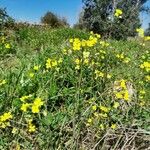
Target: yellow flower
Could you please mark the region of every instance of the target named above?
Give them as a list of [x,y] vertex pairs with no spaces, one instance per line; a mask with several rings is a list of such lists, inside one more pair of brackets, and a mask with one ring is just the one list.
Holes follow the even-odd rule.
[[116,109],[121,105],[117,102],[114,102],[113,108],[114,107]]
[[38,71],[40,67],[40,66],[37,65],[32,68],[36,71]]
[[6,43],[5,46],[6,49],[10,49],[11,48],[10,44]]
[[141,94],[143,95],[147,93],[143,90],[141,90],[140,93]]
[[110,79],[112,76],[109,74],[107,74],[107,78]]
[[104,125],[102,124],[100,124],[100,129],[103,130],[104,130]]
[[1,116],[0,117],[0,122],[4,122],[10,119],[12,119],[13,116],[12,116],[11,112],[7,112],[9,113],[5,113]]
[[92,109],[95,111],[97,108],[97,106],[95,104],[93,107],[92,105]]
[[23,104],[22,103],[21,110],[24,112],[26,112],[29,107],[31,104],[27,103]]
[[128,102],[129,98],[129,94],[127,90],[126,90],[124,94],[124,100],[127,100]]
[[116,124],[112,124],[111,127],[112,129],[116,129],[117,127],[117,125]]
[[32,113],[39,113],[40,109],[39,111],[39,106],[33,105],[32,108]]
[[6,80],[0,80],[0,86],[6,84]]
[[92,123],[92,119],[90,117],[87,122],[90,123]]
[[30,94],[27,96],[23,96],[19,99],[23,102],[28,99],[32,97],[32,95]]
[[80,66],[78,65],[76,65],[75,69],[78,70],[80,69]]
[[122,79],[120,84],[122,84],[120,86],[125,89],[126,89],[126,81]]
[[70,39],[69,42],[72,43],[73,43],[73,39]]
[[30,72],[29,75],[32,79],[34,77],[34,73],[32,72]]
[[81,61],[79,59],[75,59],[75,63],[78,65],[79,65]]
[[108,113],[109,112],[109,108],[104,106],[100,106],[100,110],[104,111],[102,112]]
[[34,101],[33,105],[34,103],[34,105],[39,107],[43,105],[44,104],[42,100],[40,99],[42,98],[36,98]]
[[122,99],[123,97],[122,92],[117,92],[115,95],[117,99]]
[[116,9],[115,12],[115,16],[117,17],[121,17],[121,16],[123,13],[121,9]]
[[28,131],[31,132],[35,132],[36,130],[36,126],[32,124],[32,123],[31,119],[28,123]]
[[146,81],[150,81],[150,76],[148,74],[146,77],[145,75]]

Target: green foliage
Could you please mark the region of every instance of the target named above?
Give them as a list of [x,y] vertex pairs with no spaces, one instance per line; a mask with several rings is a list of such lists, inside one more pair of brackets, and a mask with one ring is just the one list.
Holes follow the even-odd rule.
[[53,28],[64,27],[68,27],[69,25],[66,19],[67,18],[60,18],[55,14],[51,12],[47,12],[41,19],[41,23],[46,24]]
[[[141,147],[148,150],[149,142],[147,135],[149,132],[149,99],[150,95],[149,80],[145,77],[149,76],[149,70],[148,63],[142,66],[144,62],[149,62],[150,57],[149,48],[149,40],[146,44],[143,40],[133,39],[130,41],[118,41],[112,40],[104,41],[97,35],[84,32],[79,30],[71,29],[52,29],[45,27],[34,27],[30,26],[19,29],[15,34],[16,39],[11,40],[11,45],[15,45],[16,52],[15,55],[0,60],[0,116],[4,113],[11,112],[13,116],[9,121],[10,125],[3,129],[0,124],[0,149],[42,149],[47,150],[52,149],[83,149],[87,150],[92,149],[119,149],[123,148],[127,149],[134,146],[136,148]],[[131,100],[117,99],[114,92],[115,88],[120,92],[123,92],[119,84],[115,85],[116,81],[121,82],[126,92],[129,85],[131,93],[133,89],[134,94]],[[21,109],[23,103],[30,103],[32,106],[36,97],[40,97],[43,103],[38,113],[33,113],[31,106],[24,113]],[[29,132],[29,122],[32,118],[32,123],[36,128],[34,132]],[[23,96],[29,96],[29,99],[21,100]],[[129,144],[127,137],[132,138]],[[117,101],[119,106],[114,107]],[[48,59],[52,60],[47,65]],[[36,49],[40,47],[40,51]],[[3,120],[0,118],[0,123]]]
[[[83,25],[84,26],[89,30],[93,31],[102,35],[105,37],[111,37],[118,40],[121,39],[125,39],[130,36],[135,36],[135,30],[140,27],[140,23],[139,14],[142,8],[143,8],[143,4],[147,1],[146,0],[142,1],[143,0],[139,1],[135,0],[133,1],[129,0],[125,1],[125,0],[118,1],[114,0],[115,1],[109,0],[83,0],[84,6]],[[116,17],[114,16],[116,8],[117,9],[121,9],[123,13],[121,17]]]

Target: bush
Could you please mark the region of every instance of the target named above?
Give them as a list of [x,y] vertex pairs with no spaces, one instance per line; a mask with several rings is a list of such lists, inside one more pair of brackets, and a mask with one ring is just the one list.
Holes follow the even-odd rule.
[[64,18],[60,18],[55,14],[51,12],[47,12],[41,19],[41,23],[46,24],[52,27],[52,28],[65,27],[67,26],[68,28],[69,25],[66,19],[67,18],[62,17]]

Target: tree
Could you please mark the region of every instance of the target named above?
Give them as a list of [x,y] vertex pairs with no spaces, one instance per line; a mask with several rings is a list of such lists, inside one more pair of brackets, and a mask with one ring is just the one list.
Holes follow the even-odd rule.
[[0,8],[0,30],[1,30],[6,27],[6,28],[11,27],[14,25],[14,19],[11,18],[7,13],[5,8]]
[[41,23],[46,24],[52,27],[53,28],[62,27],[66,27],[67,26],[68,28],[69,25],[66,18],[62,17],[64,18],[60,18],[55,14],[49,11],[41,18]]
[[[100,0],[83,0],[84,5],[83,10],[84,8],[83,22],[85,27],[89,30],[91,30],[97,33],[99,33],[103,35],[101,36],[108,37],[112,37],[116,39],[124,39],[128,37],[129,36],[134,36],[135,34],[135,29],[141,26],[140,21],[139,14],[144,8],[143,6],[144,4],[147,0]],[[118,18],[114,16],[114,15],[116,9],[119,9],[123,11],[122,18]]]

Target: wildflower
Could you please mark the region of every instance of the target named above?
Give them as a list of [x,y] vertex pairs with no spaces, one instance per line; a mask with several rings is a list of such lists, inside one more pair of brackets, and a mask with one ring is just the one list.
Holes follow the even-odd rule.
[[92,105],[92,109],[95,111],[97,108],[97,106],[95,104],[93,107]]
[[6,84],[6,80],[0,80],[0,86]]
[[34,73],[32,72],[30,72],[29,75],[32,79],[34,77]]
[[121,105],[117,102],[114,102],[113,108],[114,107],[116,109]]
[[40,111],[38,106],[34,105],[32,107],[32,113],[39,113],[39,111]]
[[121,17],[121,16],[123,13],[121,9],[116,9],[115,12],[115,16],[117,17]]
[[12,119],[12,115],[11,112],[7,112],[9,113],[5,113],[1,116],[0,117],[0,122],[4,122],[10,119]]
[[81,41],[77,38],[75,38],[73,42],[73,50],[76,50],[74,51],[79,50],[81,49]]
[[75,63],[78,65],[79,65],[81,61],[79,59],[75,59]]
[[123,99],[123,96],[122,92],[117,92],[115,95],[117,99]]
[[28,131],[31,132],[35,132],[36,130],[36,126],[32,124],[32,120],[29,120],[28,125]]
[[73,39],[70,39],[69,42],[72,43],[73,43]]
[[104,125],[102,124],[100,124],[100,129],[103,130],[104,130]]
[[24,112],[28,111],[27,110],[31,104],[27,103],[24,104],[23,103],[20,109]]
[[92,123],[92,119],[90,117],[87,122],[90,123]]
[[32,113],[39,113],[40,109],[40,107],[44,104],[42,100],[40,99],[42,98],[36,98],[33,103],[32,106]]
[[32,97],[32,95],[30,94],[27,96],[23,96],[19,99],[23,102],[28,99]]
[[107,74],[107,78],[110,79],[112,76],[109,74]]
[[40,66],[37,65],[32,68],[36,71],[38,71],[40,67]]
[[51,62],[52,61],[49,57],[46,62],[46,68],[48,69],[52,67]]
[[148,74],[146,77],[145,75],[146,81],[150,81],[150,76]]
[[117,125],[116,127],[116,124],[112,124],[111,127],[112,129],[116,129]]
[[104,106],[100,106],[100,110],[104,111],[102,112],[108,113],[109,112],[109,108],[108,108]]
[[141,90],[139,93],[143,95],[146,94],[145,90]]
[[42,100],[40,99],[42,98],[37,98],[35,99],[33,104],[39,107],[43,105],[44,104]]
[[122,79],[120,82],[120,86],[125,89],[126,89],[126,84],[125,80]]
[[6,49],[10,49],[11,48],[10,44],[6,43],[5,46]]
[[129,98],[129,94],[127,90],[125,90],[124,95],[124,100],[127,100],[128,102]]

